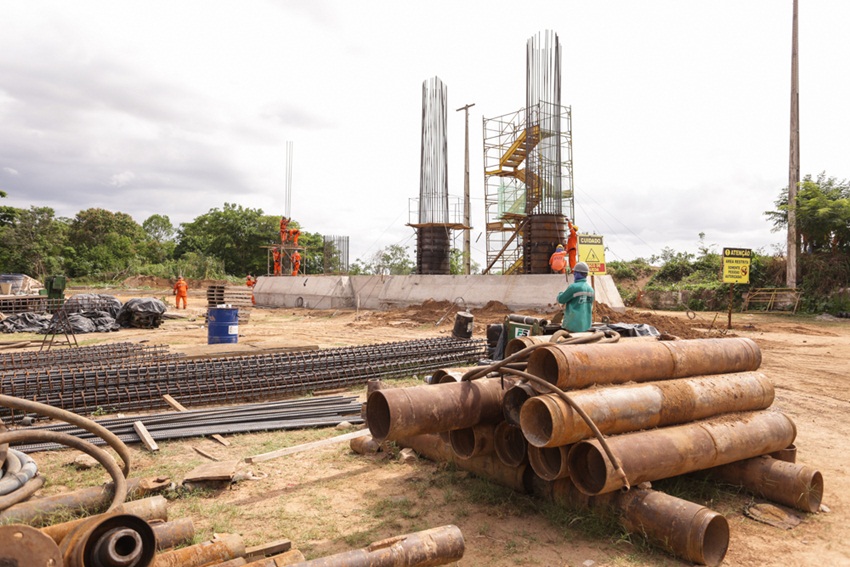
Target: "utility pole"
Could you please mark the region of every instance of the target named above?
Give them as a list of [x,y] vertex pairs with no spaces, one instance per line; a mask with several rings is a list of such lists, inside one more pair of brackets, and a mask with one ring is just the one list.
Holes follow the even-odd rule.
[[798,266],[799,240],[797,232],[796,209],[796,201],[797,191],[800,180],[799,114],[798,42],[798,0],[793,0],[792,38],[791,83],[790,134],[789,169],[788,202],[787,221],[788,221],[787,246],[786,285],[790,289],[796,288],[798,277]]
[[470,275],[471,271],[471,238],[470,197],[469,174],[469,134],[468,109],[476,104],[472,102],[456,110],[458,111],[465,110],[465,144],[464,205],[464,218],[463,265],[464,275]]

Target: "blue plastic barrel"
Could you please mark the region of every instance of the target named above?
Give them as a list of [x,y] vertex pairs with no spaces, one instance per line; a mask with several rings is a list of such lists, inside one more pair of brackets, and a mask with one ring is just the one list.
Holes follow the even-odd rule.
[[238,343],[238,308],[208,308],[208,344],[233,343]]

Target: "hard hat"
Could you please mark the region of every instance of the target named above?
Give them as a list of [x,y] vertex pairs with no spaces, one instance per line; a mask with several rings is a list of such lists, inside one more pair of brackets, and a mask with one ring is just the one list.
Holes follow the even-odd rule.
[[585,276],[589,273],[589,269],[588,265],[584,262],[579,262],[573,267],[573,272],[578,273],[584,274]]
[[577,231],[579,230],[579,227],[576,225],[572,225],[572,228]]
[[560,244],[558,244],[556,248],[556,251],[562,251],[564,250],[564,246]]

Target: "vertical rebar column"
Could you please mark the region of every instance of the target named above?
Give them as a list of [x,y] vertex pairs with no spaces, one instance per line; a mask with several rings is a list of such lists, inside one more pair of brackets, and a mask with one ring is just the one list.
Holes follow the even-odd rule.
[[344,274],[349,272],[349,237],[345,236],[323,235],[323,270],[324,274]]
[[527,43],[526,121],[525,129],[526,169],[523,180],[526,186],[525,212],[528,218],[523,235],[524,269],[525,273],[548,273],[548,258],[558,244],[563,242],[565,224],[561,204],[561,104],[560,44],[557,34],[548,30],[531,37]]
[[449,226],[447,156],[447,88],[437,76],[423,82],[422,99],[422,133],[419,204],[419,216],[417,230],[417,274],[450,274],[449,252],[450,248],[450,231]]

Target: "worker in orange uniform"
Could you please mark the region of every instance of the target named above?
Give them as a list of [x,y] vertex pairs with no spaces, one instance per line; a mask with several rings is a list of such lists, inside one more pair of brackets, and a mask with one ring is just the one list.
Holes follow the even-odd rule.
[[281,252],[275,247],[272,251],[274,266],[274,276],[282,276],[281,265]]
[[296,228],[288,230],[289,235],[289,239],[292,241],[294,246],[297,247],[300,234],[300,230]]
[[577,261],[577,231],[580,229],[569,220],[568,219],[569,235],[567,242],[567,252],[569,256],[569,264],[570,270],[572,273]]
[[246,286],[250,289],[252,290],[252,304],[255,304],[255,299],[253,295],[253,289],[256,284],[256,278],[249,273],[246,277]]
[[555,251],[550,258],[549,263],[551,270],[555,273],[565,273],[566,263],[566,255],[567,253],[563,245],[558,244]]
[[188,285],[182,276],[179,276],[173,288],[173,292],[176,297],[176,307],[178,310],[182,299],[183,306],[183,310],[187,308]]
[[297,276],[300,270],[301,258],[300,252],[296,251],[291,255],[292,269],[292,276]]
[[289,233],[288,232],[287,227],[290,219],[286,217],[281,217],[280,224],[280,236],[281,244],[285,244]]

